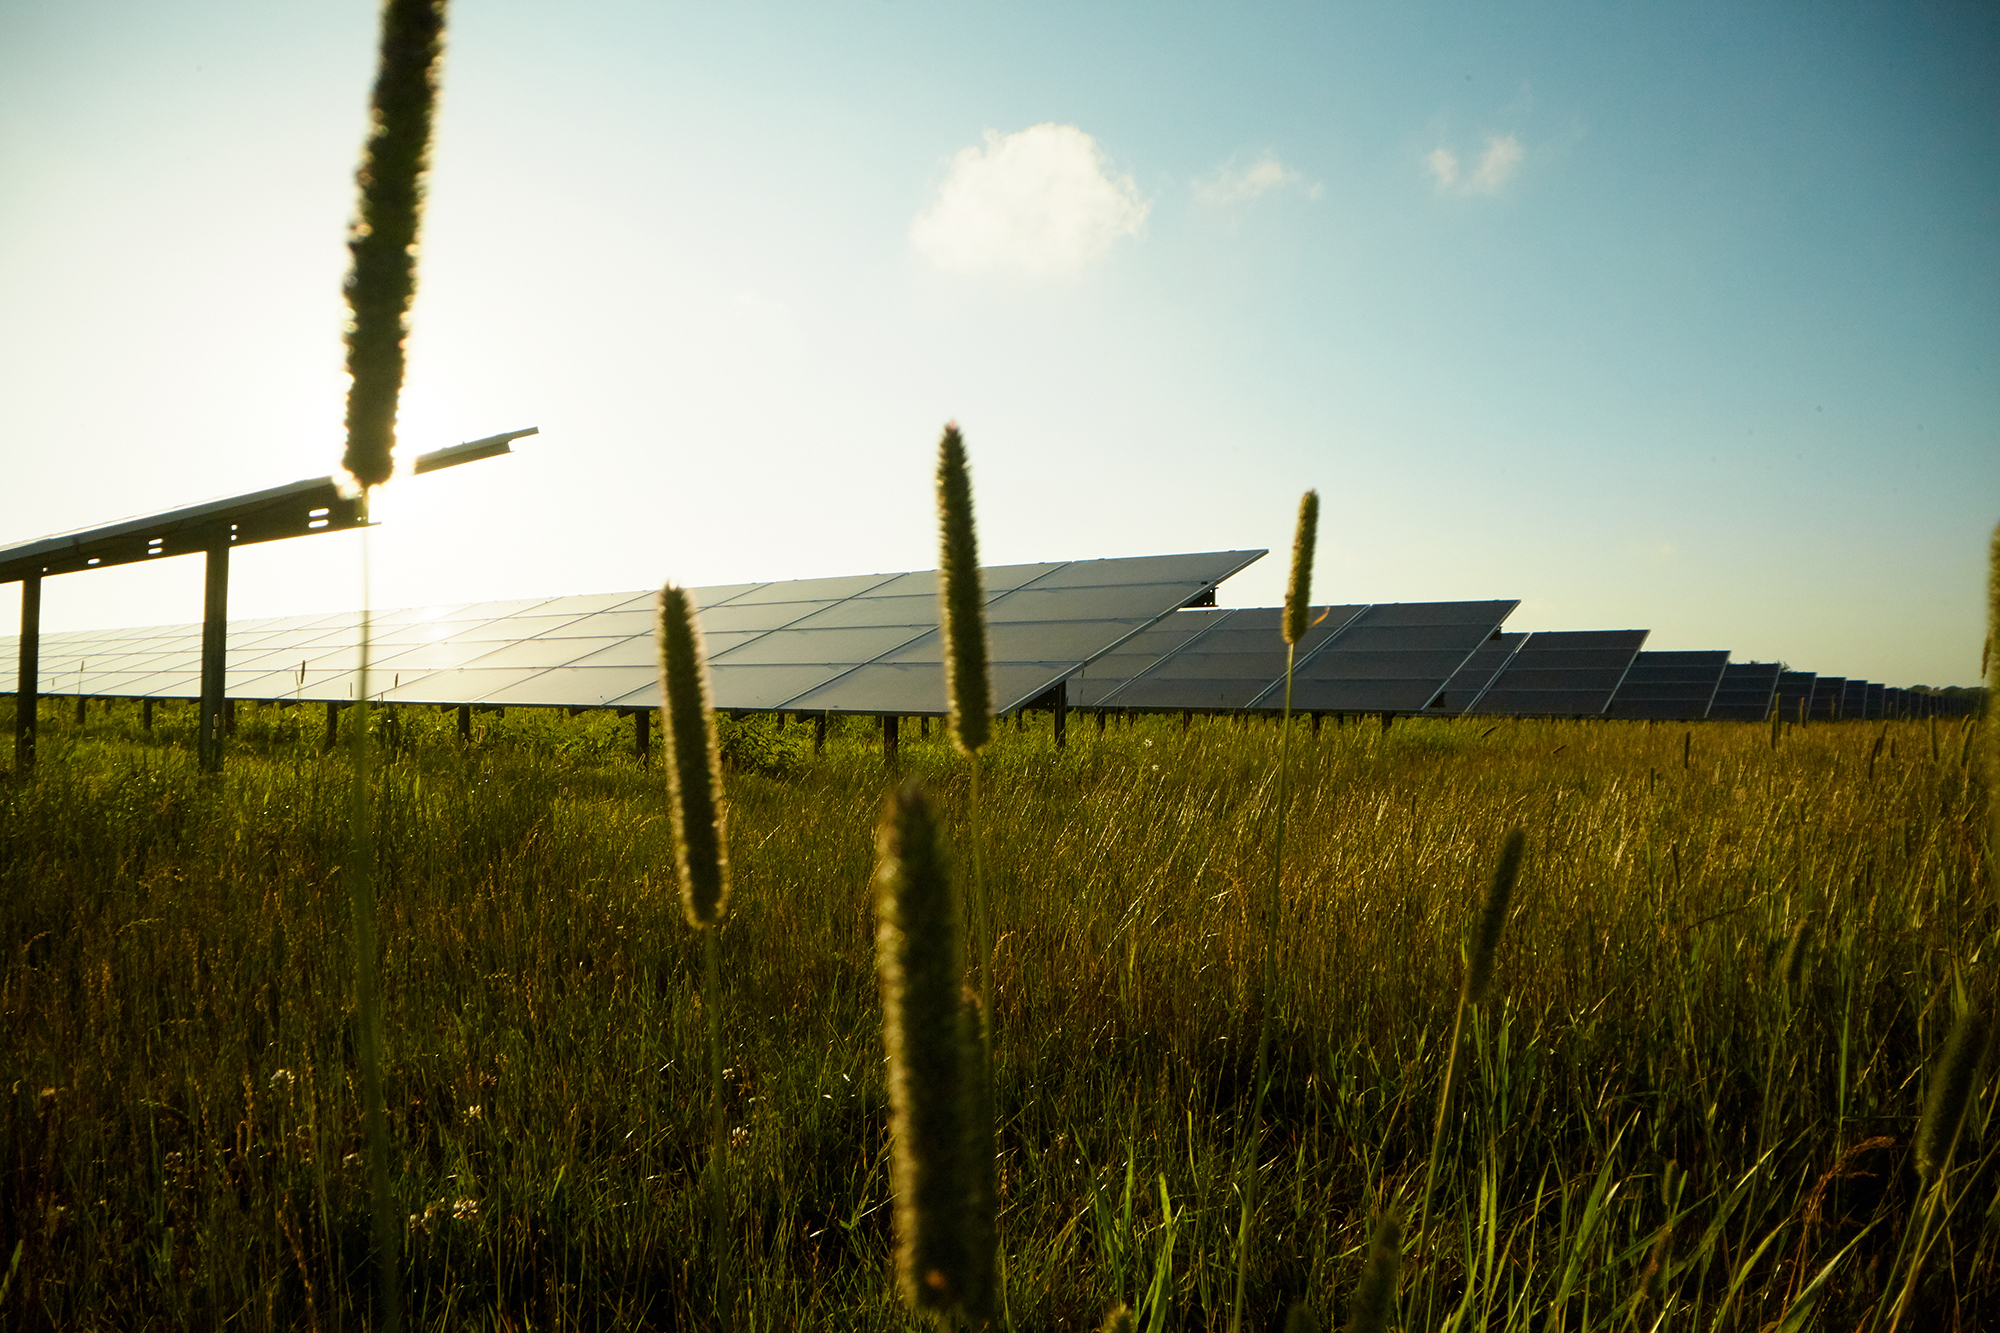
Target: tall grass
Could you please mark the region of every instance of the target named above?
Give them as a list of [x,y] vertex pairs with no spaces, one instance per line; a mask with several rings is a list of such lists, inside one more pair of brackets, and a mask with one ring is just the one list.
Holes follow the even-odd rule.
[[[1869,786],[1873,726],[1797,727],[1775,754],[1761,725],[1711,725],[1692,774],[1673,766],[1678,737],[1624,724],[1417,722],[1298,735],[1285,870],[1287,1004],[1276,1014],[1245,1323],[1269,1327],[1294,1302],[1344,1310],[1380,1218],[1422,1186],[1460,976],[1463,925],[1479,906],[1492,828],[1536,830],[1488,1004],[1468,1016],[1467,1066],[1427,1228],[1402,1285],[1467,1328],[1763,1327],[1804,1306],[1824,1328],[1858,1326],[1901,1289],[1895,1251],[1926,1187],[1912,1164],[1927,1075],[1955,1020],[1951,980],[1993,936],[1984,792],[1963,730],[1930,753],[1923,724],[1895,724]],[[712,1101],[698,939],[674,929],[679,891],[659,789],[609,715],[489,714],[461,749],[448,712],[376,710],[375,810],[392,1191],[404,1208],[406,1318],[413,1327],[907,1327],[890,1264],[888,1122],[870,920],[880,743],[858,720],[790,768],[732,773],[727,851],[738,885],[724,989],[729,1236],[741,1281],[718,1305],[704,1232]],[[18,1253],[0,1305],[7,1326],[367,1327],[371,1226],[339,868],[349,855],[345,747],[319,755],[319,711],[245,707],[220,784],[192,780],[193,707],[160,707],[150,733],[125,704],[47,729],[38,776],[0,787],[0,1270]],[[1122,1300],[1145,1330],[1214,1327],[1229,1319],[1253,1050],[1237,983],[1265,942],[1254,892],[1268,874],[1276,728],[1164,717],[1103,733],[1000,730],[986,752],[985,822],[993,896],[998,1182],[1012,1324],[1021,1329],[1094,1328]],[[1997,1310],[1991,1081],[1970,1086],[1950,1183],[1902,1327],[1990,1326]],[[904,748],[948,838],[964,839],[968,779],[957,751],[938,738]]]

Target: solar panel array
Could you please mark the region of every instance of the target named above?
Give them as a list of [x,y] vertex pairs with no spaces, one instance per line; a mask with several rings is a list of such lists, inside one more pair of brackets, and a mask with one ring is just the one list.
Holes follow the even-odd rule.
[[[1642,652],[1647,630],[1503,632],[1515,600],[1340,605],[1318,608],[1296,655],[1291,704],[1298,712],[1764,720],[1775,701],[1783,717],[1872,718],[1952,711],[1935,696],[1727,658],[1727,652]],[[1057,699],[1103,711],[1278,712],[1284,705],[1285,654],[1278,608],[1213,609],[1215,587],[1265,552],[1235,551],[985,568],[994,708],[1003,713]],[[738,584],[692,590],[701,611],[717,707],[736,710],[940,715],[946,706],[934,570],[837,578]],[[390,702],[646,709],[659,706],[651,590],[396,610],[372,617],[370,695]],[[231,622],[227,633],[227,697],[349,702],[359,687],[359,613]],[[39,677],[43,694],[171,699],[200,694],[200,625],[43,634]]]
[[[695,588],[708,648],[716,707],[747,710],[943,713],[945,704],[934,571]],[[370,696],[394,702],[587,707],[658,707],[652,591],[398,610],[375,615],[371,624]],[[1215,585],[1265,553],[1240,551],[985,568],[994,705],[1002,712],[1018,707],[1181,605],[1212,595]],[[358,687],[359,614],[231,622],[226,695],[241,699],[352,700]],[[199,625],[44,634],[40,672],[43,692],[150,698],[195,698],[199,684]]]
[[1728,660],[1728,651],[1639,651],[1605,711],[1607,717],[1636,720],[1701,720],[1708,717]]
[[1603,715],[1649,633],[1645,630],[1558,632],[1530,633],[1468,712],[1481,715],[1585,717]]

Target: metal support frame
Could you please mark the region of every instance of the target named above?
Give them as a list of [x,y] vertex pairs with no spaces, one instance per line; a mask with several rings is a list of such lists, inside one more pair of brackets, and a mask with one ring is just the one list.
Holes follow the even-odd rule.
[[1052,729],[1054,745],[1057,749],[1066,748],[1067,722],[1069,708],[1067,698],[1067,680],[1057,683],[1052,692]]
[[222,760],[222,732],[226,673],[227,604],[230,530],[225,528],[213,537],[205,555],[204,610],[201,645],[200,708],[197,733],[199,765],[203,772],[219,772]]
[[634,731],[635,752],[641,766],[650,765],[651,753],[652,710],[645,708],[634,708],[632,712]]
[[147,697],[141,700],[141,718],[142,730],[151,731],[153,724],[154,698]]
[[[113,567],[202,551],[207,561],[201,663],[201,710],[197,731],[200,768],[211,773],[221,766],[225,680],[228,547],[369,526],[364,504],[331,477],[318,478],[77,532],[66,533],[0,549],[0,583],[20,581],[23,589],[15,747],[17,772],[33,768],[39,692],[39,632],[41,581],[47,575]],[[435,451],[416,458],[414,471],[422,473],[511,452],[511,442],[539,432],[530,427]],[[329,724],[337,710],[330,706]]]
[[41,577],[35,574],[22,578],[22,589],[15,727],[15,767],[17,772],[26,772],[34,767],[38,713],[39,685],[39,636]]
[[338,714],[345,705],[341,702],[328,700],[326,704],[326,718],[321,747],[323,753],[329,752],[337,745],[338,729]]
[[815,757],[823,754],[827,737],[828,723],[827,715],[823,711],[815,718],[814,735],[814,751]]
[[893,766],[899,760],[899,732],[900,716],[886,713],[882,718],[883,751],[885,763]]
[[469,742],[471,738],[471,718],[472,710],[469,703],[456,707],[457,736],[461,743]]

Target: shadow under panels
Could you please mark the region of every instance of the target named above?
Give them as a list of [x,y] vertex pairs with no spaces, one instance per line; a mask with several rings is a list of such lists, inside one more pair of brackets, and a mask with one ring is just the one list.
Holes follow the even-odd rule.
[[[1299,647],[1294,668],[1291,704],[1297,712],[1420,712],[1433,703],[1450,678],[1519,603],[1498,601],[1352,605],[1313,608],[1313,621]],[[1284,705],[1286,651],[1280,631],[1281,608],[1178,612],[1083,674],[1076,703],[1113,709],[1279,712]]]
[[1730,656],[1727,651],[1640,651],[1605,709],[1605,716],[1616,719],[1693,721],[1707,719]]
[[1708,719],[1762,722],[1769,718],[1782,672],[1778,663],[1731,663],[1726,666],[1708,713]]
[[1529,635],[1481,697],[1467,712],[1478,715],[1569,717],[1601,716],[1637,655],[1649,630],[1538,632]]

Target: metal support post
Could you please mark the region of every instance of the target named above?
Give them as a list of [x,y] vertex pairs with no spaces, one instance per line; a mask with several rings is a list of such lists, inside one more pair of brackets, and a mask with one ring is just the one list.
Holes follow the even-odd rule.
[[1055,686],[1052,708],[1052,727],[1054,744],[1057,749],[1066,748],[1066,739],[1068,708],[1067,699],[1067,681],[1062,681]]
[[25,773],[34,767],[39,691],[39,631],[41,588],[41,574],[33,572],[22,579],[21,621],[19,645],[15,730],[15,768],[17,773]]
[[816,757],[824,752],[827,735],[828,723],[826,714],[822,711],[815,720],[814,739],[814,751]]
[[1313,712],[1310,714],[1311,720],[1311,729],[1313,736],[1317,737],[1320,733],[1322,721],[1322,714],[1318,712]]
[[227,602],[230,533],[225,529],[215,535],[205,554],[204,619],[202,633],[200,685],[200,714],[198,722],[198,755],[200,768],[206,772],[219,772],[222,760],[221,727],[223,720],[226,660]]
[[634,729],[635,753],[642,766],[650,764],[651,750],[651,709],[635,708],[632,712]]
[[343,703],[329,700],[326,704],[326,717],[321,749],[323,753],[332,751],[337,743],[338,731],[338,717]]
[[462,743],[471,741],[472,710],[470,704],[458,705],[456,711],[457,732],[458,738]]
[[141,716],[142,728],[148,731],[152,729],[153,721],[154,699],[147,697],[141,701]]
[[87,696],[79,692],[76,701],[76,726],[80,729],[85,725],[87,714]]
[[899,726],[900,718],[896,715],[882,715],[883,748],[885,763],[892,766],[897,763],[899,755]]
[[1106,724],[1106,713],[1102,708],[1095,711],[1095,724],[1097,733],[1102,736],[1105,730]]

